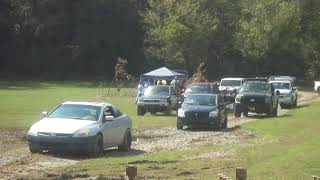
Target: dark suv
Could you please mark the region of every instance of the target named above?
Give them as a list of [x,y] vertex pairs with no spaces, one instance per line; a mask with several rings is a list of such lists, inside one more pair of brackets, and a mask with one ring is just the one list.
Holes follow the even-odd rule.
[[159,85],[155,86],[150,86],[145,90],[143,95],[138,99],[137,108],[137,115],[143,115],[148,112],[152,113],[150,114],[154,114],[157,112],[162,112],[169,116],[171,115],[172,110],[176,110],[178,104],[176,103],[180,100],[179,99],[174,93],[174,91],[169,87],[171,86],[163,85]]
[[268,83],[266,79],[248,79],[243,85],[240,89],[235,99],[235,117],[240,117],[242,112],[244,116],[248,116],[248,112],[254,112],[259,114],[264,113],[269,117],[273,116],[277,116],[278,102],[278,96],[280,92],[275,90],[272,84]]

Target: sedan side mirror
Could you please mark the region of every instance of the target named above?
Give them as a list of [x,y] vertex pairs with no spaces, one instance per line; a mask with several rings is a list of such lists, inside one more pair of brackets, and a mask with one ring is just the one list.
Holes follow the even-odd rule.
[[46,117],[48,114],[48,112],[46,111],[42,111],[44,112],[41,112],[42,117]]
[[105,121],[113,121],[114,120],[114,116],[105,116]]

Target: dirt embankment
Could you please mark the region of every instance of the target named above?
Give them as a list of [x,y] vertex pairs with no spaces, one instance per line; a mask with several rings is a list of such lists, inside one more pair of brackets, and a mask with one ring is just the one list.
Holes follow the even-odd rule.
[[[134,132],[136,141],[134,141],[132,146],[133,150],[129,153],[136,154],[150,153],[163,150],[180,149],[194,148],[194,147],[211,144],[223,145],[224,144],[241,143],[243,138],[254,137],[255,133],[238,128],[238,125],[245,123],[262,119],[262,117],[251,114],[249,118],[242,117],[240,118],[229,117],[229,121],[228,128],[220,131],[194,131],[186,130],[184,131],[178,130],[174,127],[170,127],[143,129],[138,129]],[[13,179],[23,175],[39,173],[40,177],[53,178],[57,178],[56,175],[50,173],[50,169],[57,167],[63,167],[77,163],[86,158],[79,156],[71,156],[55,154],[32,154],[29,152],[26,140],[27,129],[0,129],[0,179]],[[319,96],[315,93],[311,92],[300,92],[299,102],[299,106],[320,100]],[[226,156],[226,153],[218,152],[212,152],[212,153],[201,155],[204,157]],[[288,110],[279,108],[279,115],[281,116],[286,115]],[[105,152],[109,155],[119,155],[119,151],[110,151]]]

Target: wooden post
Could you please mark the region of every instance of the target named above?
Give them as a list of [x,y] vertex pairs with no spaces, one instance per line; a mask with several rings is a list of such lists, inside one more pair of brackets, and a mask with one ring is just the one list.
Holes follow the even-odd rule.
[[219,175],[218,173],[219,180],[223,180],[224,175],[220,173]]
[[134,179],[137,175],[137,167],[133,165],[130,165],[126,167],[126,175],[129,179],[130,180],[134,180]]
[[247,172],[247,170],[245,168],[239,167],[237,168],[236,169],[236,180],[246,180]]

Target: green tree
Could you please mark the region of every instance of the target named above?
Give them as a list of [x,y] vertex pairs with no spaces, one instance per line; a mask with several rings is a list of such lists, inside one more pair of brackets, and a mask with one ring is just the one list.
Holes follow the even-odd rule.
[[148,3],[148,8],[144,15],[144,20],[146,24],[145,53],[147,58],[152,60],[157,64],[163,64],[171,66],[183,66],[189,68],[195,67],[196,64],[200,61],[207,62],[209,54],[208,50],[211,37],[216,29],[218,21],[215,15],[210,12],[207,1],[203,0],[185,0],[181,1],[169,0],[150,0]]
[[306,74],[307,78],[314,79],[320,78],[320,18],[319,14],[320,10],[320,1],[314,0],[304,0],[306,1],[301,1],[302,14],[301,23],[301,46],[303,54],[304,57],[307,65],[306,66]]
[[239,27],[235,35],[236,39],[235,46],[241,53],[244,56],[250,59],[254,60],[258,60],[262,59],[279,40],[283,39],[286,34],[281,33],[288,30],[292,31],[297,32],[296,28],[298,28],[298,23],[300,20],[299,4],[298,1],[276,0],[243,0],[241,6],[241,17],[238,23]]

